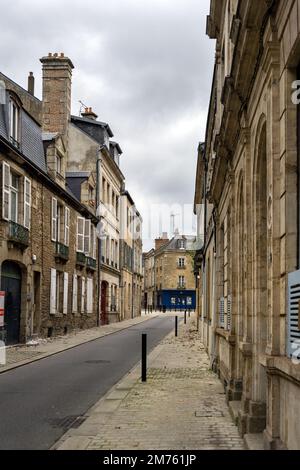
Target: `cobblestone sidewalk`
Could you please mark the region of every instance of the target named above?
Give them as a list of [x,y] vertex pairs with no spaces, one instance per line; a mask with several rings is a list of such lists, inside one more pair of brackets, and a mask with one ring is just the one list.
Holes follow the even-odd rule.
[[0,373],[5,372],[9,370],[52,355],[102,337],[130,327],[158,316],[159,314],[155,312],[152,314],[143,316],[121,322],[85,330],[76,331],[64,336],[42,340],[38,345],[21,345],[6,348],[6,359],[5,364],[0,364]]
[[174,332],[166,338],[149,356],[148,382],[143,385],[140,380],[140,365],[136,368],[119,383],[109,394],[90,410],[88,419],[78,428],[70,430],[55,447],[59,449],[118,450],[173,450],[244,449],[244,445],[230,416],[226,402],[223,388],[218,378],[210,371],[207,355],[198,338],[193,319],[186,326],[181,324],[179,337],[174,339]]

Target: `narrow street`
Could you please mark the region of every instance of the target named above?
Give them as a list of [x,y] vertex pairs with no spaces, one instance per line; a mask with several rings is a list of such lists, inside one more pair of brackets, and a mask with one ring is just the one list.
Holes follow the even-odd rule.
[[146,332],[148,336],[148,346],[150,351],[170,332],[174,325],[174,317],[169,316],[152,319],[127,329],[79,346],[75,348],[4,373],[0,374],[0,449],[48,449],[66,432],[70,425],[76,418],[81,416],[116,384],[140,359],[141,333]]

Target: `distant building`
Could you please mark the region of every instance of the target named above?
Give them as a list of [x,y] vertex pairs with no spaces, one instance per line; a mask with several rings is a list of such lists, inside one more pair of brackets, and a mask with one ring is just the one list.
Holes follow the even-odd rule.
[[186,236],[176,236],[169,241],[165,233],[163,237],[155,240],[155,249],[144,255],[145,274],[144,289],[144,300],[145,308],[152,305],[156,308],[165,307],[169,309],[189,308],[194,309],[196,306],[196,296],[194,270],[194,249],[195,237],[190,238]]

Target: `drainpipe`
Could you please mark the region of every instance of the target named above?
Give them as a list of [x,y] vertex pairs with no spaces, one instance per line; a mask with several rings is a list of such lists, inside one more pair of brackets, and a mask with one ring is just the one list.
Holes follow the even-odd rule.
[[[101,175],[102,153],[104,147],[103,145],[99,147],[97,152],[96,173],[96,215],[98,216],[100,227],[101,231],[101,218],[102,220],[100,208],[101,198],[102,180]],[[100,317],[101,313],[100,308],[101,286],[101,267],[100,269],[101,264],[102,254],[101,249],[102,251],[102,245],[100,237],[102,233],[98,233],[98,263],[97,276],[98,280],[97,299],[97,326],[100,327]]]

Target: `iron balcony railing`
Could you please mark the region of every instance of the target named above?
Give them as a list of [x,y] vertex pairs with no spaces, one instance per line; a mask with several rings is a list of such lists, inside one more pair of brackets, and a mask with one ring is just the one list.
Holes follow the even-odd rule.
[[28,247],[29,245],[29,230],[23,226],[11,221],[9,224],[9,239],[14,242],[24,247]]
[[56,255],[65,260],[68,260],[69,258],[69,247],[59,242],[57,242],[56,247]]
[[76,255],[76,261],[77,265],[84,266],[86,265],[86,258],[85,254],[81,252],[77,252]]
[[93,270],[96,270],[96,260],[90,257],[88,257],[87,256],[86,261],[87,268],[89,268]]

